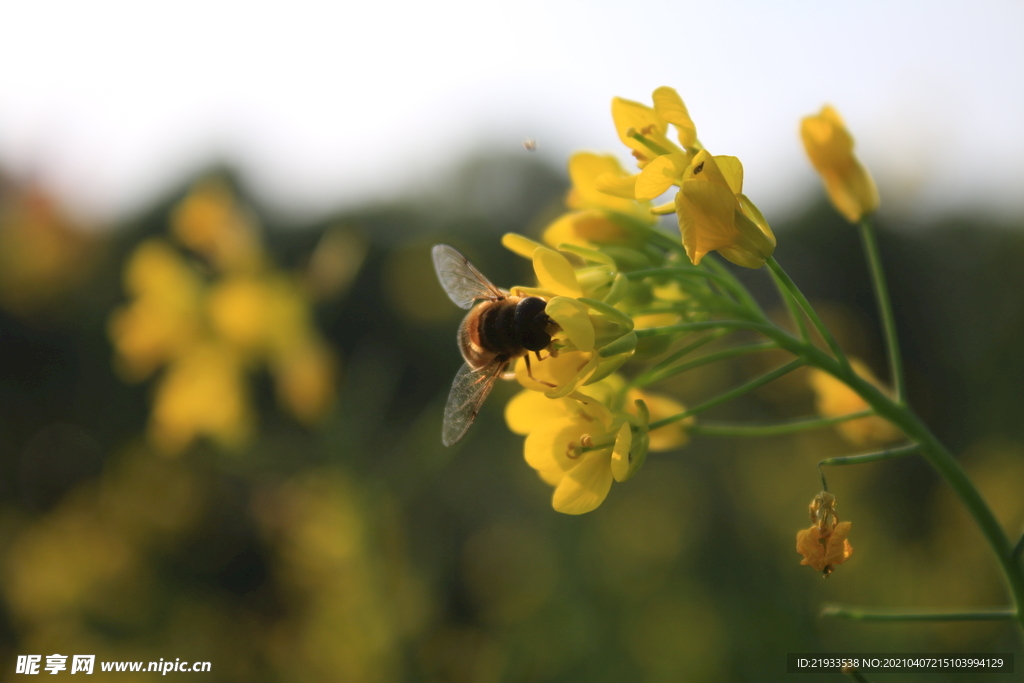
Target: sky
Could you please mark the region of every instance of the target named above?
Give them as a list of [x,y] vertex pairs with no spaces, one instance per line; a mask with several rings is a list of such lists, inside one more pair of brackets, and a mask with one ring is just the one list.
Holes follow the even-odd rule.
[[880,184],[883,210],[912,217],[968,210],[1006,216],[1024,214],[1024,40],[1024,2],[912,2],[613,2],[561,0],[506,2],[269,2],[223,0],[144,2],[113,0],[0,2],[0,167],[41,180],[80,214],[103,220],[127,217],[212,163],[233,163],[265,204],[301,218],[396,197],[442,176],[470,152],[523,153],[522,140],[536,139],[539,156],[561,167],[573,150],[612,151],[628,161],[610,123],[610,100],[614,95],[648,102],[653,88],[669,84],[682,94],[707,149],[740,157],[745,167],[745,192],[769,218],[796,211],[822,193],[799,145],[798,120],[829,102],[840,110],[857,140],[857,152]]

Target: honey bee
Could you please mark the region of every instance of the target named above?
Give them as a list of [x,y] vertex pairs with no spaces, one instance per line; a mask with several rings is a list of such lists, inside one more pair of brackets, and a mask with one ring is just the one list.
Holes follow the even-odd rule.
[[465,363],[455,376],[445,408],[442,441],[447,446],[454,444],[466,434],[498,378],[511,379],[515,374],[508,372],[509,363],[525,355],[529,373],[529,352],[534,352],[541,361],[540,351],[551,346],[552,337],[560,328],[545,312],[547,302],[543,298],[531,296],[523,297],[514,295],[495,286],[460,253],[449,245],[435,245],[432,251],[434,265],[439,281],[451,300],[461,308],[470,310],[459,327],[457,341]]

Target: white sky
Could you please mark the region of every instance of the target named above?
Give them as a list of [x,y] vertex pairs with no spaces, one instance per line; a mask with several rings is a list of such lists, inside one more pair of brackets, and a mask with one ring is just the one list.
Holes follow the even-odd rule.
[[138,209],[207,164],[224,160],[238,164],[268,203],[305,216],[396,195],[454,165],[462,154],[482,146],[515,153],[527,136],[538,140],[541,155],[562,166],[570,151],[585,148],[623,153],[610,122],[609,102],[613,94],[645,101],[657,85],[675,86],[689,107],[702,141],[713,153],[738,155],[745,163],[746,191],[770,219],[802,205],[817,187],[798,143],[798,120],[828,101],[838,107],[857,138],[859,154],[880,182],[884,207],[920,214],[972,207],[1001,214],[1024,211],[1024,3],[1018,1],[852,2],[586,2],[567,0],[508,2],[288,2],[181,0],[173,2],[0,0],[0,165],[41,178],[81,212],[113,218]]

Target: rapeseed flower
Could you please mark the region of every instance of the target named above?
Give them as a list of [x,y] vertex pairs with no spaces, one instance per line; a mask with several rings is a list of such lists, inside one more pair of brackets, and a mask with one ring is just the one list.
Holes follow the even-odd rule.
[[603,244],[631,244],[637,242],[637,226],[652,226],[656,219],[651,213],[649,204],[636,201],[633,187],[638,176],[628,174],[614,156],[581,151],[570,158],[568,168],[571,185],[565,204],[570,210],[551,223],[544,231],[543,242],[553,247],[565,243],[588,247]]
[[[171,214],[171,232],[176,242],[155,238],[140,244],[125,265],[125,288],[131,301],[112,313],[108,330],[116,351],[115,363],[126,381],[141,381],[163,370],[157,379],[149,429],[150,440],[167,453],[179,453],[198,438],[208,438],[228,448],[245,443],[256,423],[249,396],[247,375],[264,365],[274,378],[279,403],[303,423],[315,423],[333,402],[336,359],[314,327],[309,296],[301,284],[302,278],[279,271],[267,259],[249,216],[222,184],[201,183]],[[204,259],[208,267],[198,268],[183,255],[183,247]]]
[[508,426],[515,433],[526,436],[524,447],[525,459],[544,481],[555,488],[551,502],[556,511],[571,514],[581,514],[597,508],[607,496],[613,481],[623,482],[633,477],[643,464],[649,450],[670,450],[685,444],[688,438],[681,422],[650,433],[647,428],[652,416],[659,419],[683,411],[684,407],[670,398],[633,389],[627,391],[623,379],[615,374],[564,396],[550,398],[540,391],[544,385],[531,386],[513,397],[506,407],[505,415]]
[[756,268],[762,267],[774,251],[776,244],[774,235],[760,212],[742,193],[743,170],[740,161],[736,157],[722,156],[715,157],[702,149],[694,157],[682,176],[675,199],[675,206],[684,247],[690,259],[696,266],[708,252],[715,250],[728,260],[743,267]]
[[825,105],[819,114],[806,117],[801,121],[801,138],[810,161],[822,178],[831,201],[835,207],[848,221],[855,223],[878,208],[879,198],[877,188],[871,176],[853,153],[854,142],[840,115],[833,107]]

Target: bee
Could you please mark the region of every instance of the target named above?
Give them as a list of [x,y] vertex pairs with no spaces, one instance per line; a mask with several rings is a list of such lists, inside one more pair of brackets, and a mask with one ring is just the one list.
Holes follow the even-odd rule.
[[520,297],[495,286],[460,253],[449,245],[435,245],[431,253],[439,281],[451,300],[460,307],[469,310],[458,330],[457,341],[465,363],[455,376],[445,408],[442,441],[446,447],[458,442],[467,432],[499,376],[510,380],[515,375],[507,369],[515,359],[525,355],[528,373],[530,365],[529,353],[534,352],[541,361],[540,351],[551,347],[552,337],[560,328],[545,312],[547,301],[535,296]]

